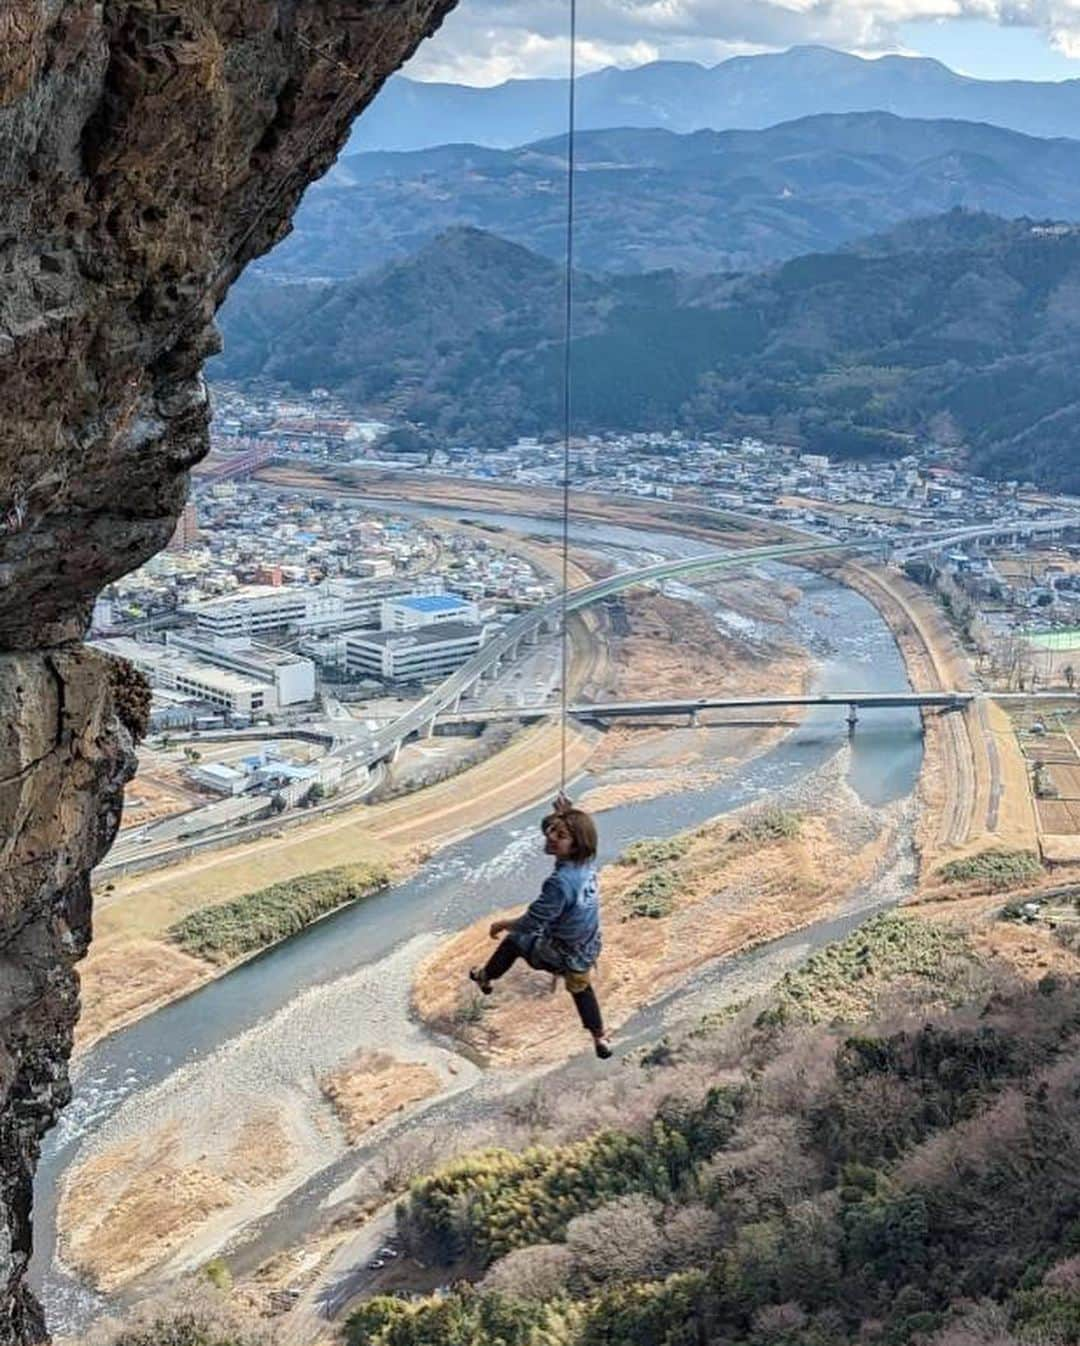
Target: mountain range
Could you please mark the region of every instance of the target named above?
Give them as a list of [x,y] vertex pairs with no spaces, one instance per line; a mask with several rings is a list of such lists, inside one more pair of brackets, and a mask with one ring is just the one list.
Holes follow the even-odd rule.
[[[576,257],[586,270],[634,272],[670,267],[690,273],[753,269],[811,251],[828,250],[910,218],[960,206],[1002,215],[1080,219],[1080,141],[1038,139],[979,123],[906,119],[876,112],[822,115],[758,131],[703,131],[679,136],[663,129],[584,131],[577,141]],[[552,259],[562,255],[565,233],[565,137],[510,150],[454,145],[409,153],[373,153],[344,158],[306,195],[291,235],[253,269],[259,274],[296,278],[346,277],[412,254],[450,226],[467,225],[495,233]]]
[[[575,420],[580,431],[681,427],[694,431],[767,434],[836,456],[885,456],[907,451],[913,436],[937,435],[966,445],[973,469],[1001,477],[1019,476],[1080,494],[1080,398],[1074,374],[1080,359],[1080,228],[953,211],[832,252],[806,255],[759,274],[688,277],[669,271],[633,276],[579,277],[573,355]],[[561,401],[561,274],[557,263],[474,229],[454,229],[408,260],[342,283],[288,285],[246,279],[224,316],[225,352],[211,367],[212,377],[330,387],[361,409],[407,417],[459,442],[503,443],[518,434],[550,432],[557,426]]]
[[[870,60],[821,47],[797,47],[783,53],[736,57],[711,68],[688,62],[655,62],[632,69],[609,68],[579,77],[577,84],[578,124],[584,130],[617,127],[657,127],[680,133],[704,129],[755,129],[826,112],[890,111],[902,116],[982,121],[1042,137],[1080,135],[1080,79],[1059,82],[982,80],[966,77],[931,59],[891,56]],[[423,83],[400,75],[390,80],[352,134],[352,150],[411,150],[458,142],[505,148],[564,133],[567,115],[567,80],[554,79],[515,80],[487,88],[441,83]]]

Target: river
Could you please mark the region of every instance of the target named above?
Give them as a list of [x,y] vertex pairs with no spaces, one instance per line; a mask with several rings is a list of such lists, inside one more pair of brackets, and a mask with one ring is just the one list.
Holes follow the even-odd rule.
[[[35,1195],[36,1252],[31,1274],[55,1332],[82,1330],[101,1310],[102,1301],[69,1276],[54,1258],[56,1195],[63,1172],[78,1159],[83,1146],[120,1112],[131,1109],[243,1041],[274,1016],[283,1017],[313,988],[329,992],[364,968],[377,969],[416,937],[458,931],[489,911],[537,888],[548,866],[535,841],[539,807],[500,822],[441,851],[413,879],[331,917],[186,998],[97,1044],[72,1066],[74,1099],[44,1144]],[[817,707],[777,745],[710,788],[623,806],[601,815],[601,862],[612,859],[636,838],[670,834],[761,797],[820,767],[849,742],[843,707]],[[791,614],[792,631],[817,657],[815,687],[822,691],[890,691],[908,688],[903,661],[887,626],[868,600],[820,575],[771,565],[761,573],[803,590]],[[880,806],[912,793],[922,760],[921,724],[916,710],[894,709],[866,713],[851,741],[848,781],[864,802]],[[572,530],[576,542],[658,556],[695,554],[708,546],[676,535],[585,524]],[[484,514],[490,522],[536,533],[557,532],[556,523]],[[479,518],[478,512],[455,509],[449,513]]]

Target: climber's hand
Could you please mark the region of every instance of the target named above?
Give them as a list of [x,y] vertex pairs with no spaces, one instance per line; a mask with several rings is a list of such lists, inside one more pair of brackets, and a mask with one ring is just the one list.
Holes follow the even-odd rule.
[[555,813],[564,814],[573,808],[572,800],[568,797],[564,791],[560,790],[553,802],[553,809]]
[[509,928],[509,922],[503,921],[496,921],[491,924],[489,931],[490,938],[496,939]]

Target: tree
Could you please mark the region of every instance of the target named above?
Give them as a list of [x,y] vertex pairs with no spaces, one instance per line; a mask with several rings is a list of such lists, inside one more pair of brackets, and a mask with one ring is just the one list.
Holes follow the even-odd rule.
[[515,1250],[498,1261],[489,1269],[479,1287],[483,1293],[495,1292],[537,1299],[552,1299],[564,1293],[574,1265],[574,1254],[566,1244],[542,1244]]
[[574,1262],[576,1272],[585,1285],[599,1285],[609,1281],[622,1282],[653,1279],[663,1271],[665,1260],[665,1243],[658,1223],[663,1210],[659,1202],[638,1192],[622,1197],[572,1220],[566,1230],[566,1243]]
[[85,1346],[271,1346],[274,1337],[272,1330],[226,1300],[205,1278],[189,1281],[173,1294],[138,1308],[121,1324],[105,1322],[92,1332]]

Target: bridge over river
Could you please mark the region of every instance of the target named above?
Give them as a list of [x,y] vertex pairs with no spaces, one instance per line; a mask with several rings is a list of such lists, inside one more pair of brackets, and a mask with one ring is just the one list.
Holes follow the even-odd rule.
[[[900,707],[937,708],[943,711],[962,710],[981,700],[1039,702],[1074,702],[1080,700],[1080,693],[993,693],[945,690],[941,691],[880,693],[857,691],[802,695],[766,695],[750,697],[705,697],[701,698],[582,703],[567,706],[568,715],[581,720],[607,720],[617,718],[687,716],[691,724],[697,723],[700,713],[707,710],[799,709],[834,705],[848,708],[848,724],[855,725],[860,710],[886,709]],[[556,702],[530,706],[481,707],[437,716],[437,724],[451,726],[503,720],[540,720],[561,714],[561,705]]]

